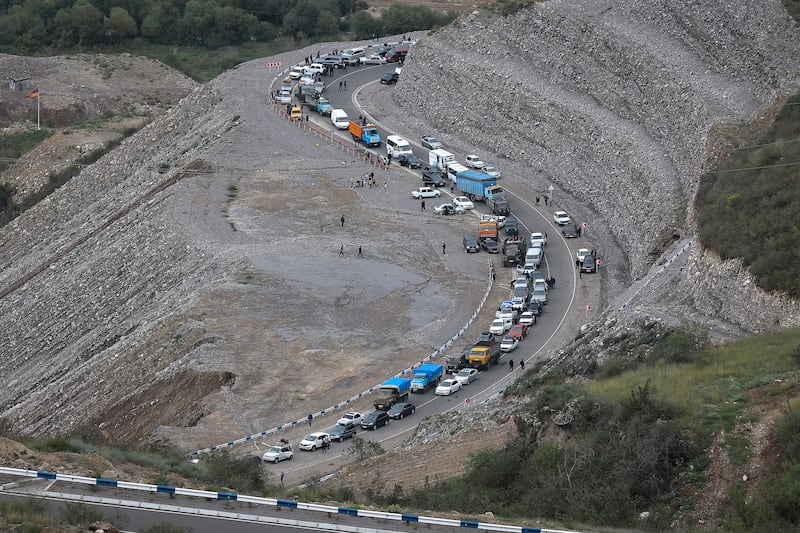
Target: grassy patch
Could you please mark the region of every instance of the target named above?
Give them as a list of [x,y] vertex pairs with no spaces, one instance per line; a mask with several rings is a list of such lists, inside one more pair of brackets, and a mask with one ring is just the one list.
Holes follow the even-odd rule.
[[3,134],[0,134],[0,172],[8,167],[13,161],[7,161],[3,159],[16,159],[31,150],[43,141],[55,133],[55,130],[36,130],[32,129]]
[[729,432],[748,402],[746,393],[751,390],[769,385],[764,394],[772,394],[771,387],[777,387],[784,391],[789,387],[796,386],[794,380],[785,379],[797,373],[798,368],[791,354],[800,341],[800,328],[780,332],[750,337],[724,345],[705,348],[697,361],[678,364],[669,364],[662,361],[608,378],[587,382],[584,387],[591,394],[614,401],[621,401],[633,390],[649,381],[662,398],[678,408],[682,415],[680,419],[682,427],[702,433],[709,433],[724,429]]

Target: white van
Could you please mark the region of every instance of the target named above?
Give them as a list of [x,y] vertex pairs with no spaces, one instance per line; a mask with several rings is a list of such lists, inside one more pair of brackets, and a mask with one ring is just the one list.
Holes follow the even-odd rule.
[[543,248],[536,246],[527,249],[525,260],[525,264],[530,264],[538,267],[541,262],[543,258]]
[[463,165],[457,162],[452,162],[447,164],[447,174],[451,182],[454,183],[456,182],[456,175],[461,172],[468,171],[469,169]]
[[396,135],[389,135],[386,140],[387,155],[391,155],[392,158],[398,158],[401,154],[409,155],[413,153],[410,143],[405,139]]
[[345,111],[341,109],[333,109],[331,112],[330,118],[333,125],[338,129],[348,129],[349,125],[349,118]]
[[349,56],[359,58],[363,56],[365,56],[365,49],[362,47],[358,47],[346,50],[341,54],[344,56]]

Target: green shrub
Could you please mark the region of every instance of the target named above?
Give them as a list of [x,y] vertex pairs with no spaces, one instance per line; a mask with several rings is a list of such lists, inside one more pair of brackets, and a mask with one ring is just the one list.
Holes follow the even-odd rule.
[[786,413],[776,421],[774,428],[775,437],[787,461],[796,462],[800,462],[800,410],[796,409],[792,409]]

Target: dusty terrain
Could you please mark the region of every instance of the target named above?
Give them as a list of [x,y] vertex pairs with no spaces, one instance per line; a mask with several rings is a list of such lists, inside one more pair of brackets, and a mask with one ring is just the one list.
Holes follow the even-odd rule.
[[[477,306],[487,281],[483,255],[439,254],[442,240],[457,250],[461,235],[473,228],[463,219],[434,220],[406,199],[410,183],[394,173],[387,188],[349,190],[349,179],[371,169],[313,135],[283,121],[266,99],[271,76],[266,61],[297,62],[309,49],[243,65],[200,87],[156,64],[140,78],[151,85],[108,87],[134,58],[120,58],[110,75],[93,60],[74,68],[75,59],[57,58],[34,76],[80,74],[65,84],[95,95],[117,90],[114,112],[152,117],[151,123],[43,202],[0,231],[0,330],[3,415],[28,434],[42,435],[88,428],[118,440],[168,440],[188,449],[219,443],[299,417],[356,393],[429,353],[461,328]],[[365,105],[409,137],[430,130],[461,151],[476,150],[501,166],[509,183],[533,196],[553,184],[558,205],[591,222],[590,242],[608,258],[601,306],[621,324],[646,314],[674,323],[688,317],[713,324],[721,336],[798,323],[798,303],[744,289],[752,282],[737,263],[721,263],[690,242],[693,236],[691,200],[705,155],[706,135],[715,122],[743,120],[770,106],[797,83],[798,33],[776,1],[758,5],[759,14],[732,16],[756,8],[745,1],[703,7],[630,2],[620,7],[599,1],[580,5],[552,0],[504,20],[479,10],[439,33],[422,37],[395,90],[378,93]],[[483,427],[457,437],[459,455],[482,444],[497,444],[508,431],[501,416],[487,440]],[[35,186],[44,171],[29,158],[5,173],[22,189]],[[102,98],[80,98],[65,91],[63,109],[82,108],[88,117],[103,116]],[[72,157],[85,142],[68,135],[51,140],[53,159]],[[386,466],[381,479],[404,481],[403,466]],[[432,476],[458,468],[456,461],[428,465]],[[2,93],[15,102],[30,120],[31,101]],[[565,330],[564,342],[581,324],[580,312]],[[24,59],[2,56],[0,64],[19,65]],[[420,452],[403,447],[400,459]],[[173,91],[159,94],[156,80]],[[360,245],[366,257],[353,257]],[[737,310],[749,310],[747,323]]]

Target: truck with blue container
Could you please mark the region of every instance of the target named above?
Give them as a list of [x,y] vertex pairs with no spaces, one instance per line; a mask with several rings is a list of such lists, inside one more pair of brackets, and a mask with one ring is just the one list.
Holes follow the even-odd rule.
[[[496,178],[484,172],[476,170],[467,170],[456,173],[456,185],[462,193],[474,201],[486,201],[487,197],[487,190],[497,185]],[[493,197],[490,190],[488,196]]]
[[411,383],[411,379],[405,378],[394,377],[386,380],[379,387],[378,396],[374,402],[374,407],[379,410],[388,410],[396,403],[404,402],[408,399]]
[[436,386],[442,378],[444,371],[443,365],[439,364],[423,364],[414,370],[413,379],[412,378],[410,389],[412,393],[419,392],[424,393],[428,388]]

